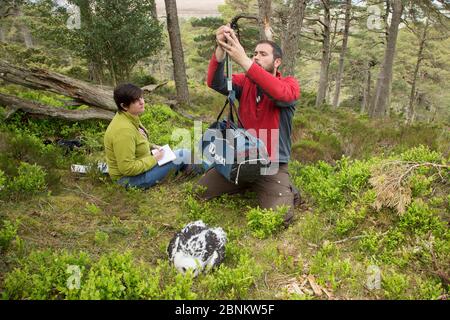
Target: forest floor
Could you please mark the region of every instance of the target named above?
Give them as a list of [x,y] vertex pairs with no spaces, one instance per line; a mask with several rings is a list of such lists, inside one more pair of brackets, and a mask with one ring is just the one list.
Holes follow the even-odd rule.
[[[102,127],[95,129],[97,145],[90,143],[91,149],[98,148],[85,158],[68,155],[61,165],[48,171],[61,178],[46,191],[34,195],[16,194],[0,200],[3,225],[0,236],[3,242],[0,263],[0,286],[4,298],[15,299],[40,298],[44,299],[69,298],[122,298],[275,299],[444,299],[448,293],[448,260],[450,256],[449,209],[450,200],[448,182],[438,178],[440,174],[448,178],[449,171],[426,171],[417,176],[421,183],[411,181],[412,199],[404,214],[400,215],[390,208],[374,209],[374,188],[368,181],[374,173],[372,165],[387,155],[368,147],[371,143],[378,147],[399,138],[405,145],[395,153],[401,159],[448,164],[448,155],[433,151],[438,146],[445,149],[442,129],[410,129],[400,134],[385,135],[380,142],[372,141],[366,136],[355,138],[356,133],[345,135],[348,130],[360,131],[362,124],[369,135],[373,127],[380,129],[379,125],[348,111],[336,113],[305,108],[295,116],[293,154],[296,159],[289,167],[293,181],[301,190],[304,203],[295,209],[295,220],[287,229],[279,228],[262,237],[249,227],[250,212],[256,207],[255,194],[224,196],[207,202],[196,199],[193,188],[198,178],[171,177],[163,183],[148,190],[126,190],[112,183],[108,177],[95,172],[83,175],[70,172],[70,164],[79,159],[99,159],[102,155]],[[200,219],[213,227],[220,226],[226,231],[228,240],[226,257],[220,270],[188,280],[179,278],[168,263],[166,249],[169,241],[185,224]],[[166,106],[156,105],[147,125],[150,132],[165,132],[156,143],[167,143],[169,128],[179,118]],[[67,264],[59,265],[56,261],[82,261],[79,252],[87,256],[90,262],[80,262],[83,271],[80,289],[70,293],[65,289]],[[159,270],[161,277],[156,291],[148,291],[151,286],[143,280],[143,270]],[[4,138],[0,143],[5,159],[11,154],[23,161],[29,156],[25,149],[19,156],[7,146],[19,142]],[[21,117],[17,116],[10,126],[30,126]],[[41,133],[48,123],[33,120]],[[426,140],[431,147],[408,150],[420,145],[427,145]],[[134,270],[132,281],[127,278],[129,270]],[[356,160],[364,148],[368,154]],[[115,283],[112,275],[119,275],[120,281]],[[262,231],[269,230],[270,225],[262,225]],[[422,136],[418,137],[415,130],[421,130]],[[128,254],[131,261],[121,257]],[[121,263],[130,267],[120,269]],[[137,264],[145,269],[134,269]],[[266,213],[259,210],[260,218]],[[117,283],[126,283],[124,288]]]

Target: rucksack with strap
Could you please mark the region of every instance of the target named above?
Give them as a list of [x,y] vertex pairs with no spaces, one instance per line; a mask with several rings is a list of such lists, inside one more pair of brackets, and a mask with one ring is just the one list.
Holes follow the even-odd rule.
[[[216,122],[210,125],[203,135],[199,144],[200,150],[203,156],[203,160],[210,168],[214,168],[229,181],[235,184],[241,184],[254,182],[260,175],[266,174],[270,165],[270,159],[265,145],[263,141],[254,136],[244,129],[234,104],[234,97],[232,93],[227,99],[224,106],[218,116]],[[227,119],[219,120],[227,106],[229,104],[229,115]],[[240,126],[235,124],[233,114],[233,109],[236,114]]]

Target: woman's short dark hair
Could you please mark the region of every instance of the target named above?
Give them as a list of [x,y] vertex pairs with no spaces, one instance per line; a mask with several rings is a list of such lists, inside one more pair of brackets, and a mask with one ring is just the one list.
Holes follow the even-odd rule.
[[122,104],[127,107],[128,106],[142,97],[143,97],[143,93],[142,89],[130,83],[125,83],[127,84],[121,84],[117,86],[114,90],[114,100],[118,108],[118,111],[126,111],[126,109],[122,107]]

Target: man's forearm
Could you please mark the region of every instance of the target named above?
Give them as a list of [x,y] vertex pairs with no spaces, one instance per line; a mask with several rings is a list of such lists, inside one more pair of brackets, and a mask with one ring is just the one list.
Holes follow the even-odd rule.
[[220,63],[225,59],[225,55],[226,55],[225,51],[223,50],[221,46],[218,45],[216,48],[215,53],[216,60]]

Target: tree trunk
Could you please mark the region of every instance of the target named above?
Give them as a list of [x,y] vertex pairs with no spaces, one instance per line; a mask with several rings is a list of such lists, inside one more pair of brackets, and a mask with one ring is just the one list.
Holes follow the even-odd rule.
[[183,49],[181,40],[180,31],[177,13],[177,8],[175,0],[165,0],[165,4],[167,17],[167,25],[170,41],[172,56],[173,65],[174,71],[174,78],[176,87],[177,95],[177,99],[178,103],[183,104],[189,104],[189,95],[184,57]]
[[6,39],[6,33],[4,28],[1,24],[0,27],[0,41],[1,43],[5,43],[7,42]]
[[408,115],[407,120],[410,125],[414,122],[415,114],[416,89],[416,84],[421,62],[424,58],[423,53],[425,46],[429,24],[429,19],[426,19],[426,21],[422,35],[420,39],[419,48],[417,56],[417,61],[415,67],[410,95],[409,104]]
[[336,78],[336,86],[335,93],[333,101],[333,107],[336,108],[339,106],[339,100],[341,85],[342,78],[344,70],[344,62],[347,49],[349,32],[351,15],[351,9],[352,7],[351,0],[346,0],[345,24],[344,30],[342,47],[340,55],[338,72]]
[[360,113],[365,113],[369,108],[370,101],[371,97],[371,65],[369,60],[367,63],[367,69],[365,73],[365,78],[363,86],[364,86],[363,91],[363,101],[361,107]]
[[304,18],[307,2],[307,0],[294,0],[292,6],[287,23],[287,27],[283,36],[283,41],[282,39],[283,47],[283,67],[282,65],[284,75],[294,75],[299,49],[299,40]]
[[78,80],[50,71],[36,68],[30,69],[13,65],[4,61],[0,60],[0,79],[34,89],[40,90],[44,90],[71,97],[77,101],[83,102],[88,105],[93,106],[112,111],[118,111],[113,98],[112,89],[104,89],[82,81]]
[[151,15],[152,19],[156,20],[157,22],[158,18],[157,9],[156,3],[156,0],[153,0],[151,12]]
[[271,0],[258,0],[259,14],[259,18],[260,40],[273,40],[273,34],[271,26],[271,14],[272,16]]
[[22,10],[18,7],[16,7],[15,10],[15,17],[20,21],[18,21],[20,33],[22,34],[25,46],[28,48],[32,48],[33,47],[33,43],[32,36],[30,32],[28,27],[23,20],[23,14]]
[[400,22],[403,10],[403,5],[401,0],[392,0],[392,5],[393,11],[391,24],[389,28],[388,41],[386,47],[383,63],[378,77],[375,91],[371,105],[369,116],[373,118],[376,117],[384,117],[386,116],[389,103],[393,72],[393,65],[396,49],[396,45]]
[[323,5],[324,9],[324,20],[322,24],[323,28],[323,38],[322,55],[321,64],[319,86],[315,106],[318,107],[324,103],[327,91],[328,83],[329,66],[330,58],[330,28],[331,24],[330,9],[330,0],[322,0]]
[[[95,54],[91,54],[87,59],[88,60],[89,80],[90,80],[101,85],[105,82],[105,72],[104,62],[101,56],[96,51]],[[92,11],[91,0],[78,0],[73,2],[80,8],[81,29],[85,30],[92,30]]]
[[391,0],[385,0],[386,8],[385,6],[385,11],[384,20],[386,29],[385,30],[385,39],[386,43],[388,43],[389,31],[389,25],[388,20],[390,12],[391,2]]
[[14,111],[21,110],[28,113],[60,118],[73,121],[79,121],[93,119],[111,120],[114,116],[114,112],[96,108],[84,110],[70,110],[43,105],[38,103],[21,99],[20,98],[0,93],[0,104],[10,108]]

